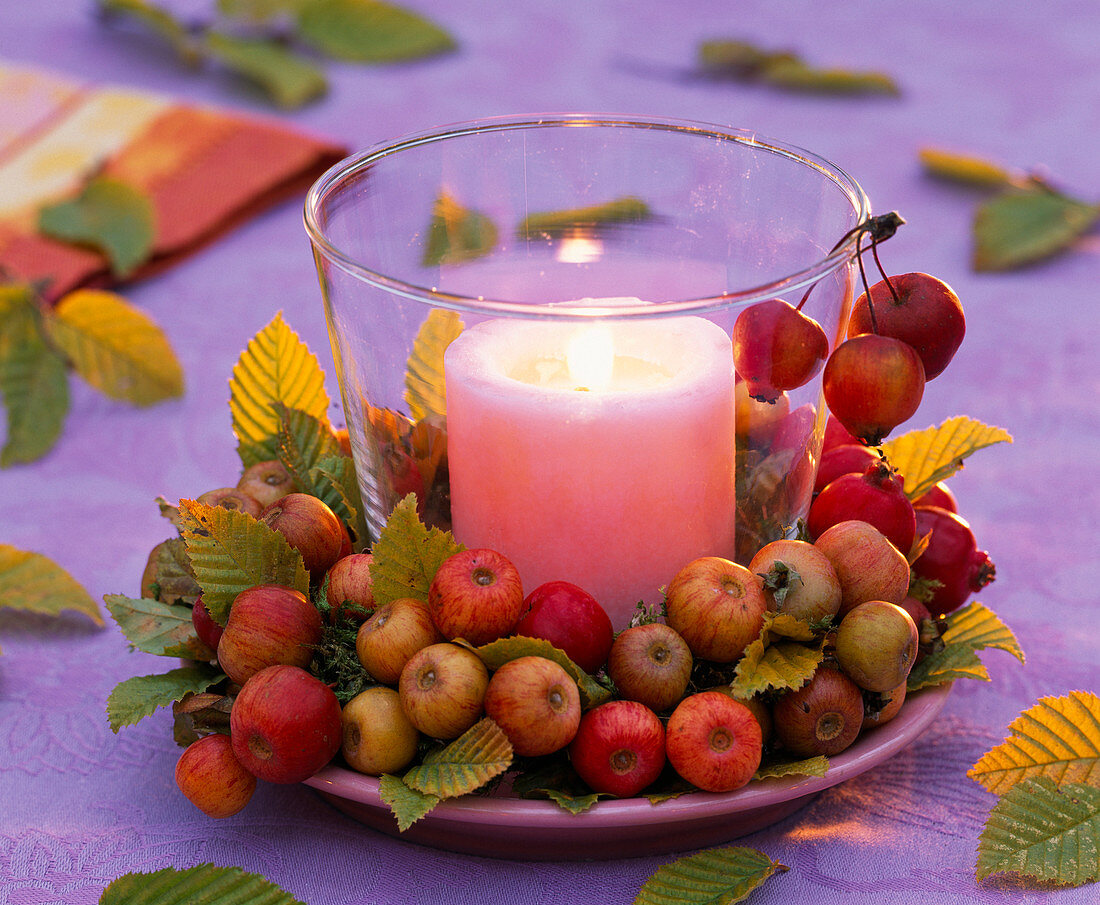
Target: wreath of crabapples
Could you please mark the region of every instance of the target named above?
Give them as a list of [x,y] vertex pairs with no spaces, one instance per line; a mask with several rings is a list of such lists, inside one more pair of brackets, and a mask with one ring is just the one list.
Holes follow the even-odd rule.
[[[903,493],[901,479],[871,447],[914,412],[926,381],[942,372],[960,344],[965,326],[957,295],[927,273],[886,277],[876,247],[904,221],[890,213],[860,225],[836,246],[855,237],[863,292],[854,305],[845,340],[832,351],[820,325],[802,311],[811,289],[796,306],[777,298],[756,304],[739,315],[732,336],[733,363],[752,400],[778,411],[787,393],[821,373],[830,416],[804,536],[762,543],[747,566],[709,556],[685,564],[666,586],[663,617],[642,611],[635,623],[616,634],[602,605],[585,590],[563,580],[524,593],[517,570],[500,551],[465,550],[442,562],[424,599],[400,598],[378,606],[372,593],[372,553],[352,553],[347,527],[319,498],[295,491],[294,481],[277,461],[249,467],[236,487],[205,493],[199,501],[249,512],[286,537],[310,572],[312,598],[276,584],[251,587],[234,599],[225,628],[215,623],[199,597],[190,611],[195,631],[232,683],[222,698],[229,722],[188,746],[176,769],[177,785],[200,809],[219,817],[245,806],[257,779],[296,783],[334,760],[367,775],[396,774],[488,716],[509,739],[520,770],[549,757],[561,760],[591,792],[620,796],[641,795],[671,773],[698,790],[729,792],[749,782],[765,756],[806,757],[835,754],[899,712],[910,668],[936,641],[945,614],[993,578],[993,569],[944,486],[912,504]],[[771,614],[785,614],[803,624],[825,651],[820,664],[801,688],[735,699],[731,680],[748,646],[757,640]],[[567,658],[550,660],[517,641],[514,655],[489,667],[474,648],[511,637],[541,639]],[[604,687],[603,702],[585,709],[579,692],[580,672]],[[866,237],[883,280],[868,287],[860,245]]]
[[[369,556],[352,562],[364,569],[354,616],[348,599],[339,611],[313,605],[297,591],[275,585],[254,586],[238,595],[216,646],[218,662],[239,684],[230,712],[231,744],[215,744],[207,734],[186,749],[176,768],[177,785],[197,806],[213,816],[227,816],[245,806],[257,779],[297,783],[338,757],[350,769],[372,775],[399,772],[414,762],[427,744],[456,738],[487,715],[503,730],[523,763],[554,755],[567,760],[592,792],[622,796],[639,795],[656,782],[667,765],[685,781],[704,791],[732,791],[748,782],[768,751],[799,758],[839,753],[867,729],[887,723],[904,700],[905,679],[918,654],[918,621],[908,604],[909,566],[899,550],[868,522],[852,519],[825,529],[816,541],[783,539],[764,546],[748,568],[714,556],[690,562],[669,583],[666,602],[668,621],[642,621],[604,643],[606,613],[581,588],[557,581],[520,599],[538,603],[547,627],[558,628],[554,609],[571,614],[568,638],[554,637],[579,660],[594,643],[604,652],[596,674],[614,688],[614,698],[583,712],[575,679],[555,660],[523,654],[490,671],[472,648],[447,640],[440,627],[472,616],[471,603],[488,611],[485,622],[507,638],[524,619],[530,631],[530,607],[519,617],[511,564],[497,551],[480,550],[446,559],[432,582],[431,604],[408,597],[375,608],[369,594]],[[729,686],[730,668],[759,633],[768,609],[821,625],[839,623],[828,657],[799,691],[736,701]],[[327,683],[309,671],[321,628],[354,632],[355,654],[370,685],[341,703]],[[197,627],[211,621],[200,599],[192,610]],[[712,617],[717,604],[726,614],[719,625]],[[314,591],[319,601],[330,588],[327,582]]]

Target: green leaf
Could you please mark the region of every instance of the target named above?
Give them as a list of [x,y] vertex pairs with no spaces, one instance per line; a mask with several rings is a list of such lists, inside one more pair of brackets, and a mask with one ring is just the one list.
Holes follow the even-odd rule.
[[203,661],[213,659],[214,653],[195,634],[189,607],[165,603],[145,598],[137,599],[115,594],[103,596],[108,610],[133,648],[152,654]]
[[463,329],[463,322],[457,312],[445,309],[432,308],[418,331],[412,351],[407,360],[405,382],[406,390],[404,398],[409,407],[411,417],[417,421],[434,415],[446,416],[446,401],[443,365],[445,352],[450,343],[460,335]]
[[697,53],[700,64],[706,73],[714,77],[724,76],[738,78],[753,77],[768,65],[790,60],[798,60],[797,55],[789,51],[773,51],[765,50],[747,41],[728,39],[717,39],[700,42]]
[[832,94],[863,94],[872,93],[894,95],[901,94],[893,77],[879,72],[862,72],[836,68],[819,68],[810,66],[799,60],[785,60],[771,63],[764,67],[760,76],[762,81],[788,90]]
[[494,671],[508,661],[526,656],[536,656],[551,660],[562,666],[578,685],[583,709],[587,710],[610,699],[611,691],[590,676],[563,651],[545,640],[523,636],[513,636],[488,643],[474,649],[489,670]]
[[423,793],[409,787],[398,777],[386,774],[379,778],[379,792],[381,800],[389,807],[397,822],[399,831],[403,832],[418,820],[427,815],[442,799],[437,796]]
[[1076,691],[1061,697],[1045,697],[1024,712],[1009,725],[1010,737],[988,752],[968,771],[968,775],[994,794],[1002,794],[1018,782],[1038,776],[1045,776],[1057,783],[1073,782],[1100,786],[1100,699],[1094,694]]
[[576,795],[554,789],[543,789],[542,791],[548,799],[563,809],[574,815],[580,814],[588,810],[602,798],[607,797],[606,793],[590,793]]
[[639,222],[649,219],[652,215],[649,205],[639,198],[628,196],[596,205],[552,211],[536,212],[528,215],[518,224],[517,233],[521,238],[536,234],[557,235],[571,230],[626,223]]
[[944,646],[930,654],[914,666],[907,679],[907,692],[913,692],[925,687],[945,683],[961,677],[989,681],[988,672],[976,654],[977,650],[991,648],[1005,650],[1024,663],[1024,654],[1010,629],[991,611],[977,601],[947,615],[948,626],[942,636]]
[[152,872],[136,872],[125,874],[109,884],[99,900],[99,905],[177,905],[182,902],[199,903],[203,905],[304,905],[262,876],[234,867],[218,867],[211,864],[202,864],[181,870],[171,867]]
[[0,609],[13,609],[55,616],[68,609],[88,616],[96,625],[104,625],[104,620],[94,600],[71,575],[52,560],[40,554],[21,550],[7,544],[0,544]]
[[482,213],[466,208],[445,193],[441,193],[434,203],[431,219],[428,226],[422,261],[425,268],[444,264],[459,264],[489,254],[498,242],[498,230],[492,220]]
[[39,213],[38,230],[45,235],[63,242],[92,246],[107,256],[115,278],[126,278],[151,256],[156,233],[155,213],[152,203],[145,194],[121,181],[107,177],[97,177],[88,182],[77,197],[42,208]]
[[934,427],[910,431],[884,443],[882,449],[890,463],[904,478],[905,493],[910,500],[916,500],[937,483],[947,479],[963,467],[964,460],[978,450],[1000,443],[1013,443],[1012,435],[1001,428],[987,425],[966,416],[955,416]]
[[827,773],[829,766],[828,758],[820,755],[811,758],[795,761],[778,761],[765,764],[760,767],[753,776],[754,780],[792,776],[801,776],[824,777]]
[[1,287],[0,294],[8,297],[0,315],[0,394],[6,407],[7,437],[0,455],[0,467],[35,461],[47,453],[59,438],[70,405],[67,366],[66,361],[45,343],[28,287]]
[[776,872],[785,872],[788,868],[757,850],[745,847],[732,847],[708,850],[679,859],[661,867],[645,883],[634,900],[634,905],[725,905],[742,901]]
[[255,23],[263,23],[287,13],[295,13],[301,8],[311,2],[311,0],[218,0],[217,5],[218,12],[227,18]]
[[1026,875],[1041,881],[1076,886],[1097,880],[1100,874],[1100,788],[1072,783],[1059,787],[1048,777],[1036,777],[1013,786],[992,809],[979,840],[976,880],[980,881],[994,874],[1010,872]]
[[567,761],[561,758],[544,758],[526,765],[514,776],[511,790],[513,795],[525,799],[551,800],[561,808],[573,814],[579,814],[589,809],[602,798],[613,797],[605,793],[592,793]]
[[338,59],[356,62],[381,63],[400,61],[430,56],[453,49],[456,43],[447,32],[424,17],[398,6],[373,0],[316,0],[301,7],[298,14],[298,38],[322,53]]
[[98,0],[100,11],[109,18],[123,18],[134,22],[168,42],[178,54],[188,62],[193,64],[198,61],[197,51],[193,44],[187,27],[166,10],[145,0]]
[[324,376],[317,359],[284,321],[281,312],[251,340],[234,367],[230,383],[230,407],[234,433],[238,440],[238,450],[244,467],[263,461],[276,459],[280,420],[274,404],[281,403],[288,408],[302,410],[326,422],[329,399],[324,386]]
[[135,724],[159,708],[180,700],[187,694],[203,692],[226,677],[208,664],[175,668],[167,673],[130,678],[118,684],[108,698],[107,711],[112,731],[117,733],[122,726]]
[[63,297],[44,322],[52,340],[63,350],[80,376],[87,382],[111,398],[146,406],[184,395],[184,381],[182,368],[166,336],[151,318],[114,293],[96,290],[78,290]]
[[309,575],[304,566],[301,553],[291,547],[282,534],[244,512],[209,506],[185,499],[180,501],[183,539],[197,580],[202,588],[203,601],[215,621],[224,626],[235,596],[247,588],[259,584],[280,584],[309,595]]
[[240,37],[208,29],[203,36],[201,47],[206,56],[258,86],[279,106],[285,109],[297,108],[327,93],[328,83],[325,74],[304,57],[286,48],[275,39]]
[[342,450],[327,421],[303,410],[288,407],[280,402],[274,402],[273,408],[277,418],[276,449],[278,459],[292,476],[297,486],[307,491],[311,489],[310,473],[322,459],[342,455]]
[[907,678],[907,693],[912,693],[926,687],[943,684],[958,679],[972,679],[984,681],[990,681],[989,673],[973,649],[960,645],[956,645],[938,650],[916,664]]
[[975,156],[949,152],[934,148],[924,148],[919,150],[919,158],[926,171],[939,178],[979,187],[990,187],[999,188],[1014,184],[1018,178],[1003,167]]
[[701,68],[708,76],[732,78],[744,81],[762,81],[789,90],[839,94],[872,93],[899,94],[897,84],[890,76],[876,72],[862,72],[836,68],[818,68],[810,65],[798,54],[789,50],[768,50],[742,40],[719,39],[704,41],[698,47],[698,57]]
[[427,602],[430,584],[443,560],[465,548],[455,541],[451,533],[435,528],[428,529],[420,521],[417,514],[415,495],[410,494],[397,504],[372,549],[374,559],[370,567],[376,606],[380,607],[399,598],[408,597]]
[[369,547],[370,537],[354,463],[351,457],[341,455],[320,458],[315,466],[309,470],[307,486],[310,492],[322,499],[339,516],[346,522],[353,534],[353,547],[357,552]]
[[1050,257],[1066,249],[1100,219],[1100,205],[1087,204],[1053,191],[1043,185],[1028,189],[1010,189],[981,204],[976,213],[973,226],[974,239],[973,266],[980,271],[995,271],[1012,269]]
[[485,717],[451,743],[427,756],[422,764],[412,768],[403,775],[403,782],[409,787],[423,794],[437,797],[441,799],[457,797],[474,791],[508,770],[513,760],[513,747],[504,732],[492,719]]

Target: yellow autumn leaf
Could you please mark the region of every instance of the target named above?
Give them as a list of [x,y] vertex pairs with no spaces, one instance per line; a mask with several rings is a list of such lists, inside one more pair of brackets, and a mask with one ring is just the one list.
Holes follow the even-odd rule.
[[965,416],[955,416],[934,427],[909,432],[884,443],[882,448],[889,462],[904,476],[905,492],[910,499],[917,499],[939,481],[946,480],[962,468],[964,460],[978,450],[1002,442],[1012,443],[1012,436],[1002,428],[991,426]]
[[470,793],[504,772],[511,766],[513,758],[512,745],[498,724],[486,717],[444,748],[429,754],[421,765],[411,768],[403,777],[404,784],[421,793],[441,798],[451,798]]
[[405,382],[406,387],[405,398],[414,421],[419,421],[432,415],[446,416],[446,404],[443,361],[444,352],[450,344],[463,330],[462,320],[456,312],[444,309],[432,309],[419,330],[411,353],[407,360]]
[[0,609],[11,609],[56,616],[65,611],[76,611],[88,617],[97,625],[103,625],[104,620],[95,601],[73,576],[51,559],[41,554],[23,550],[7,544],[0,544]]
[[978,156],[947,151],[931,147],[919,149],[918,155],[921,163],[927,172],[934,176],[949,180],[982,187],[999,188],[1017,181],[1022,177],[1012,173],[1004,167]]
[[329,399],[324,386],[324,374],[315,356],[286,323],[280,311],[249,343],[234,368],[230,382],[230,406],[233,430],[238,440],[238,450],[245,468],[257,462],[276,458],[281,419],[277,404],[309,414],[326,424]]
[[1012,630],[992,611],[979,602],[975,601],[947,615],[947,627],[942,636],[944,646],[925,657],[914,666],[907,679],[907,688],[909,692],[963,678],[989,681],[989,673],[977,655],[977,650],[998,649],[1010,653],[1024,664],[1025,656]]
[[1001,794],[1022,780],[1043,776],[1059,784],[1070,782],[1100,786],[1100,698],[1089,692],[1075,691],[1061,697],[1044,697],[1034,706],[1024,711],[1009,725],[1010,737],[988,752],[968,771],[968,775],[994,794]]
[[43,322],[48,334],[84,380],[108,396],[142,406],[149,405],[184,394],[184,381],[182,368],[163,331],[149,316],[131,305],[121,296],[109,291],[81,289],[65,295]]

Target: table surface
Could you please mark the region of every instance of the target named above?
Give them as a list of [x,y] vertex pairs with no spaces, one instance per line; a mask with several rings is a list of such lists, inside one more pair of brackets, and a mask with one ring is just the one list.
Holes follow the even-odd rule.
[[[826,792],[798,814],[742,840],[792,868],[752,896],[754,903],[971,902],[1093,903],[1099,889],[1043,890],[1009,879],[973,882],[977,840],[994,798],[966,776],[968,767],[1005,736],[1008,722],[1043,696],[1100,689],[1096,448],[1100,445],[1097,268],[1100,240],[1095,232],[1068,255],[1022,271],[980,275],[970,269],[970,221],[978,195],[923,176],[916,152],[928,145],[976,153],[1023,169],[1042,165],[1056,182],[1085,199],[1100,196],[1100,11],[1091,0],[936,2],[819,4],[807,0],[538,2],[407,1],[455,33],[461,50],[439,59],[389,67],[330,66],[331,94],[284,119],[357,148],[448,122],[516,112],[595,111],[679,117],[742,127],[813,150],[857,177],[880,212],[896,208],[909,222],[881,252],[888,270],[934,272],[954,286],[968,313],[967,339],[947,374],[929,385],[913,427],[963,413],[1010,430],[1016,443],[980,452],[953,482],[963,513],[997,563],[998,580],[979,596],[1014,629],[1029,657],[1025,667],[1001,651],[984,654],[992,682],[959,682],[939,720],[907,750],[882,766]],[[132,652],[113,623],[99,630],[78,616],[49,619],[8,612],[0,616],[0,905],[95,902],[108,881],[129,871],[212,862],[259,872],[308,903],[627,903],[667,857],[584,863],[521,863],[457,856],[379,835],[344,817],[308,788],[261,785],[249,807],[230,820],[208,820],[179,795],[171,776],[177,755],[166,710],[113,735],[105,717],[105,699],[119,680],[162,670],[163,660]],[[72,411],[56,450],[38,463],[0,472],[0,542],[45,554],[66,568],[98,600],[108,593],[136,594],[147,551],[168,535],[153,498],[178,498],[235,482],[239,470],[227,407],[229,372],[247,341],[280,309],[333,375],[318,287],[297,201],[269,211],[170,271],[126,291],[164,327],[180,356],[189,382],[185,399],[143,410],[116,404],[74,382]],[[270,108],[219,78],[191,73],[156,45],[103,28],[84,0],[0,4],[0,60],[52,67],[81,79],[145,88],[204,103],[267,114]],[[890,71],[905,89],[901,98],[796,96],[759,86],[685,79],[699,40],[740,36],[773,47],[794,47],[815,63]],[[207,5],[192,0],[173,7],[193,11]]]

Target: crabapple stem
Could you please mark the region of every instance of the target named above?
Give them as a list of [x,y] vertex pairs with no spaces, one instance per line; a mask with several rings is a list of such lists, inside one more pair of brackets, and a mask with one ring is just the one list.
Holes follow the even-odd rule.
[[808,288],[801,299],[796,307],[796,310],[801,312],[802,309],[809,297],[809,296],[817,284],[815,283]]
[[[901,300],[893,284],[881,263],[877,250],[877,242],[872,242],[871,249],[877,267],[896,305],[902,305]],[[868,303],[870,307],[871,301],[870,296],[868,296]]]
[[[857,238],[857,247],[856,258],[864,293],[868,301],[868,311],[871,323],[872,333],[878,334],[877,322],[873,305],[871,299],[871,294],[862,257],[862,250],[860,247],[862,240],[862,232]],[[874,250],[875,241],[873,238],[871,246]]]

